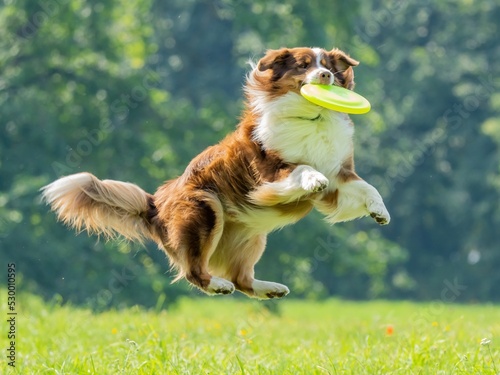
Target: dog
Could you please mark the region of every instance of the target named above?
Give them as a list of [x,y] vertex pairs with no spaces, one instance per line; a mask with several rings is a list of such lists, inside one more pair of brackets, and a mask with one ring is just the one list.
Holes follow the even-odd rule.
[[305,83],[341,86],[348,89],[355,88],[353,68],[360,63],[340,49],[300,48],[269,49],[257,64],[253,63],[244,88],[246,99],[244,111],[237,129],[216,145],[209,147],[191,161],[181,176],[165,182],[153,195],[130,183],[111,180],[100,180],[88,172],[63,177],[42,188],[42,197],[57,214],[59,220],[78,230],[114,238],[120,235],[132,241],[153,240],[164,250],[177,274],[175,281],[183,278],[207,294],[230,294],[237,290],[251,297],[260,299],[281,298],[289,293],[288,287],[278,283],[258,280],[254,276],[254,267],[265,250],[267,233],[298,221],[314,209],[322,213],[330,224],[371,215],[379,224],[389,224],[390,216],[378,191],[356,174],[353,159],[353,141],[354,125],[347,114],[330,110],[311,103],[301,96],[300,89]]

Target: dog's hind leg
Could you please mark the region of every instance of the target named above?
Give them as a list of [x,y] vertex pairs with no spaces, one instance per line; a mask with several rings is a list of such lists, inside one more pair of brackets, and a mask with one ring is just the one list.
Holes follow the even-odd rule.
[[186,278],[189,282],[197,287],[203,291],[207,294],[211,295],[224,294],[230,294],[234,292],[235,288],[233,283],[225,279],[210,275],[207,271],[201,268],[192,268],[186,276]]
[[280,298],[286,296],[289,292],[288,287],[282,284],[271,282],[258,280],[254,278],[254,267],[260,258],[265,248],[266,242],[266,235],[257,235],[248,240],[232,259],[229,265],[229,271],[231,274],[231,278],[237,290],[251,297],[259,299],[265,299]]
[[223,230],[224,224],[222,207],[219,200],[207,193],[203,198],[191,199],[178,203],[170,216],[178,216],[168,228],[168,246],[164,246],[171,251],[171,259],[175,259],[175,265],[180,271],[176,280],[184,277],[192,284],[208,294],[230,294],[234,292],[235,288],[232,282],[210,274],[208,266],[210,258],[218,246]]

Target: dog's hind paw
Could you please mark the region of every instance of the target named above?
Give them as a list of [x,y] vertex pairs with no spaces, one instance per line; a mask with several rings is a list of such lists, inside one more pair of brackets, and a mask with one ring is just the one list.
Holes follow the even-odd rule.
[[252,288],[254,293],[253,297],[260,299],[266,299],[281,298],[287,295],[290,291],[287,286],[277,283],[258,280],[253,280],[252,284]]
[[231,294],[234,292],[235,288],[234,284],[231,282],[227,280],[218,277],[212,276],[210,280],[210,282],[206,289],[206,293],[214,295],[215,294]]

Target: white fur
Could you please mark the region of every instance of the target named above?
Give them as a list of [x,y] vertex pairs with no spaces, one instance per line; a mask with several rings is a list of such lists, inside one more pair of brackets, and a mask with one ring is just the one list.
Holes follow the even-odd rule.
[[255,139],[262,143],[264,148],[278,151],[287,162],[309,165],[330,180],[329,189],[337,188],[333,184],[343,162],[349,157],[352,150],[352,138],[354,131],[352,124],[347,114],[333,111],[315,105],[294,92],[290,92],[272,101],[267,102],[259,97],[266,95],[262,93],[253,93],[255,99],[254,104],[257,111],[262,114],[254,134]]
[[296,168],[290,175],[294,175],[294,179],[300,184],[300,188],[304,191],[308,193],[313,192],[317,192],[325,189],[329,185],[329,180],[323,175],[309,166],[305,165],[301,165]]
[[207,288],[207,292],[210,294],[230,294],[234,292],[235,288],[233,283],[227,280],[218,277],[212,276],[210,280],[210,282]]
[[[287,178],[279,181],[263,184],[260,188],[275,195],[280,202],[284,204],[297,201],[305,195],[323,190],[328,186],[329,182],[327,178],[319,172],[307,165],[298,165]],[[262,206],[258,209],[247,209],[238,213],[238,220],[245,223],[251,230],[253,234],[267,233],[273,230],[283,227],[300,219],[301,215],[285,215],[280,211],[272,207],[264,207],[259,203],[258,198],[251,194],[250,199],[256,198],[255,204]]]
[[61,178],[46,186],[42,188],[43,194],[42,196],[45,201],[50,203],[62,197],[72,191],[76,189],[80,190],[82,186],[86,186],[88,184],[92,182],[92,175],[88,173],[78,173]]
[[298,200],[306,194],[323,190],[328,186],[329,182],[327,178],[319,172],[307,165],[300,165],[294,169],[287,178],[276,182],[266,183],[261,186],[265,189],[271,189],[277,196],[282,197],[281,203],[287,203]]
[[272,282],[268,282],[259,280],[253,280],[252,285],[255,294],[255,298],[263,299],[276,298],[280,298],[285,296],[290,293],[288,287],[282,284]]
[[235,217],[235,221],[245,224],[246,232],[250,236],[266,234],[296,222],[302,218],[301,216],[285,215],[280,211],[272,207],[261,207],[257,209],[246,209],[242,210],[240,209]]
[[390,216],[384,204],[381,196],[375,188],[363,180],[355,180],[346,183],[339,186],[338,202],[334,208],[330,207],[318,200],[315,203],[316,208],[325,215],[327,215],[326,220],[332,223],[348,221],[361,217],[371,215],[379,219],[381,224],[388,224],[390,221]]
[[313,51],[316,56],[316,64],[318,67],[322,65],[321,64],[320,62],[322,58],[323,52],[321,48],[319,48],[315,47],[317,48],[312,48]]

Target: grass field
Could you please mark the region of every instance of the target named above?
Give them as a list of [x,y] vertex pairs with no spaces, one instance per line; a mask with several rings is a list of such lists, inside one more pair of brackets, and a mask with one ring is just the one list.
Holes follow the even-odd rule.
[[[10,368],[4,353],[0,358],[0,373],[5,374],[496,374],[500,372],[500,307],[481,305],[462,306],[438,302],[423,304],[400,302],[349,302],[334,300],[315,302],[284,300],[270,303],[280,311],[272,314],[262,302],[226,297],[219,297],[182,300],[169,309],[158,312],[137,308],[93,314],[89,310],[43,303],[37,297],[22,295],[18,297],[18,313],[16,323],[16,370]],[[8,352],[6,310],[2,308],[2,332],[0,342],[3,353]],[[492,340],[489,344],[480,341],[484,338]]]

